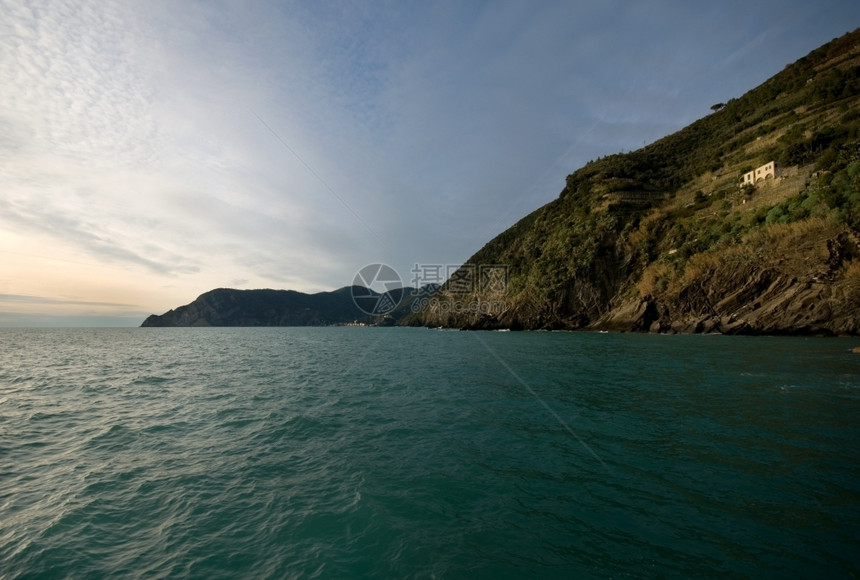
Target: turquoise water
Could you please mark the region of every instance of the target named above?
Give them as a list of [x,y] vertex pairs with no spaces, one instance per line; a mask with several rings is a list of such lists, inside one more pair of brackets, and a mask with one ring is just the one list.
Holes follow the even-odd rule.
[[0,329],[0,577],[5,578],[651,578],[854,578],[860,576],[860,356],[849,353],[857,340],[554,333],[478,333],[389,328],[276,328],[262,329]]

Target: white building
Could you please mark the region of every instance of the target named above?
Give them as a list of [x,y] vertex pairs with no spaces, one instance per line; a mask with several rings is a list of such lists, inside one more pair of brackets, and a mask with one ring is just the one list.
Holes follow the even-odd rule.
[[746,185],[749,184],[754,185],[763,180],[776,178],[777,172],[776,162],[772,161],[743,175],[742,185]]

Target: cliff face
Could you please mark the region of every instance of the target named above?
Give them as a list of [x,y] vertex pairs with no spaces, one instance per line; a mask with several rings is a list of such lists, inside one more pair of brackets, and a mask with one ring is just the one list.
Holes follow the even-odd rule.
[[[860,137],[860,31],[854,31],[813,52],[753,90],[684,129],[639,150],[593,161],[569,176],[559,198],[529,215],[494,239],[467,261],[455,278],[478,273],[489,265],[505,267],[505,284],[485,284],[478,274],[473,290],[463,295],[450,281],[403,320],[403,324],[468,328],[581,329],[666,332],[860,334]],[[775,160],[777,173],[760,181],[745,185],[744,174]]]
[[855,232],[839,224],[815,220],[797,225],[774,226],[723,251],[700,255],[692,259],[681,277],[672,281],[672,286],[661,290],[651,287],[651,293],[633,292],[619,298],[610,310],[591,324],[592,328],[605,329],[687,333],[716,332],[727,334],[782,334],[857,335],[860,331],[860,242]]

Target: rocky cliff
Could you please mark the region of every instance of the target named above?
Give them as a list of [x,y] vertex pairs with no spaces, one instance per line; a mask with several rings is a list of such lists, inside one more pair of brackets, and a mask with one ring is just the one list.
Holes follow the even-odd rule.
[[780,225],[768,228],[722,251],[699,255],[690,260],[682,275],[673,279],[671,286],[661,290],[651,287],[650,291],[639,290],[618,298],[610,310],[590,324],[592,328],[657,332],[749,334],[857,335],[860,330],[860,244],[856,233],[841,224],[813,220],[797,225]]

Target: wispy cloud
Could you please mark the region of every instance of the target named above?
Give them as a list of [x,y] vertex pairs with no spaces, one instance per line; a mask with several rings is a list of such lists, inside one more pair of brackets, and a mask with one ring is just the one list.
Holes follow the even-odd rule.
[[0,303],[6,303],[43,305],[47,304],[54,305],[65,305],[90,306],[116,308],[139,308],[139,305],[110,302],[105,302],[70,299],[65,299],[52,297],[9,294],[0,294]]

